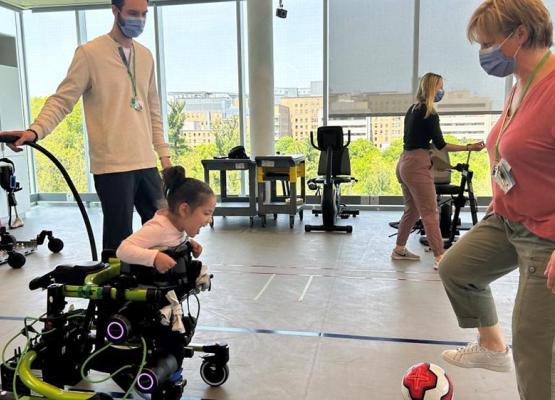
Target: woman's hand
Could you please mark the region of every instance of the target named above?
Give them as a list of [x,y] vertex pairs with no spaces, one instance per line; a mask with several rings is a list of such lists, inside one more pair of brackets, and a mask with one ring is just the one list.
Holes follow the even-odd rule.
[[545,271],[544,274],[547,278],[547,288],[550,289],[555,295],[555,250],[552,254]]
[[190,241],[192,248],[192,253],[194,257],[194,258],[198,258],[201,254],[203,250],[203,247],[199,243],[192,239],[190,239]]
[[159,272],[164,273],[166,272],[172,268],[176,265],[176,261],[173,258],[166,254],[161,252],[158,252],[155,258],[154,262],[154,266]]
[[474,151],[482,151],[480,150],[484,149],[485,145],[483,141],[480,141],[480,142],[469,144],[467,146],[467,150]]

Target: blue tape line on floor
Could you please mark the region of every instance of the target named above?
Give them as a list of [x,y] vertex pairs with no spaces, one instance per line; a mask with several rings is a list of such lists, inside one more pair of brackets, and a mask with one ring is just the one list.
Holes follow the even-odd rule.
[[[211,326],[204,326],[200,325],[196,327],[198,331],[205,331],[231,333],[243,333],[268,334],[282,336],[313,337],[365,341],[374,341],[398,343],[427,344],[431,345],[454,346],[465,346],[466,342],[441,340],[404,338],[388,337],[357,335],[322,332],[283,330],[279,330],[252,328],[231,327]],[[23,321],[23,317],[9,316],[0,316],[0,320]]]

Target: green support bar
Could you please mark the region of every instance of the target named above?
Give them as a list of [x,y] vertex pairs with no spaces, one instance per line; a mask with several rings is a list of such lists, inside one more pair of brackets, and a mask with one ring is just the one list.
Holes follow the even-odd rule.
[[64,390],[42,381],[32,373],[31,366],[37,355],[35,351],[29,351],[22,356],[18,372],[20,378],[24,385],[32,391],[37,393],[51,400],[90,400],[96,393],[74,392],[64,391]]

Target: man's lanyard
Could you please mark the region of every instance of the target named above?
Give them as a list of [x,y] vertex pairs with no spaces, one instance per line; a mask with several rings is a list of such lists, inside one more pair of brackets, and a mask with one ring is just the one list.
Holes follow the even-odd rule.
[[119,54],[127,70],[128,76],[130,80],[133,91],[133,98],[131,99],[132,107],[137,99],[136,80],[136,60],[134,47],[132,44],[131,51],[131,63],[128,62],[122,47],[118,47]]
[[523,91],[520,95],[519,101],[516,108],[511,115],[508,121],[506,119],[511,107],[515,92],[516,92],[516,87],[511,93],[508,103],[502,122],[499,133],[496,140],[495,147],[495,160],[497,163],[500,161],[501,157],[499,150],[499,146],[500,140],[503,135],[517,113],[521,105],[523,100],[536,76],[542,67],[549,58],[551,53],[549,49],[538,63],[537,63],[529,77]]

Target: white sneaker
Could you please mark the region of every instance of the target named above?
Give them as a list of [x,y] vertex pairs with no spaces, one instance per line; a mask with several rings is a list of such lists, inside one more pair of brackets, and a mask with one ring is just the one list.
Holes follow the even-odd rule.
[[447,350],[442,353],[442,358],[446,361],[454,365],[465,368],[482,368],[500,372],[510,372],[513,364],[511,354],[508,346],[504,352],[496,352],[488,350],[476,342],[468,343],[465,347],[460,347],[455,350]]
[[391,257],[394,260],[406,260],[419,261],[421,257],[409,251],[405,248],[403,252],[399,252],[394,249],[392,252]]

